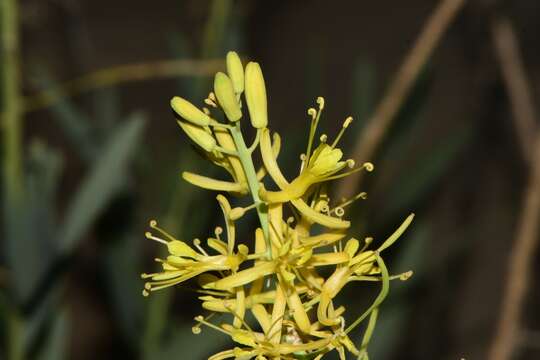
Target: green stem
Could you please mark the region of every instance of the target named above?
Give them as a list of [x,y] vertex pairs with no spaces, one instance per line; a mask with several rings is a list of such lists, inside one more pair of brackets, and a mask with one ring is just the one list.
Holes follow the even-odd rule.
[[[18,234],[21,229],[20,222],[23,200],[23,193],[21,136],[22,128],[20,118],[21,110],[20,97],[19,49],[18,12],[17,0],[1,0],[0,4],[1,44],[2,48],[0,53],[2,86],[0,91],[2,95],[3,115],[3,194],[4,198],[3,209],[5,234],[8,251],[12,251],[9,244],[18,240]],[[13,310],[8,319],[8,359],[13,360],[19,360],[23,358],[23,351],[21,342],[22,320],[18,312]]]
[[2,60],[3,82],[2,87],[4,114],[3,124],[4,142],[4,194],[7,207],[8,208],[19,203],[22,192],[21,155],[21,134],[20,109],[19,53],[18,42],[19,38],[18,33],[18,8],[16,0],[1,0],[1,6]]
[[253,199],[264,235],[267,251],[267,258],[271,260],[271,246],[269,236],[268,213],[267,205],[259,198],[259,190],[260,188],[251,156],[251,154],[246,145],[242,135],[239,122],[237,122],[235,126],[231,128],[230,132],[237,148],[238,156],[244,170],[247,180],[249,189]]

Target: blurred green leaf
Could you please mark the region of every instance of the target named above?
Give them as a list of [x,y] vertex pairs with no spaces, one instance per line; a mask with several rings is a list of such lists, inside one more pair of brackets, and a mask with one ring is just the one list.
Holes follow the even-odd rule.
[[6,238],[10,271],[11,283],[21,303],[27,301],[50,264],[53,260],[56,234],[56,196],[63,160],[60,154],[39,141],[33,141],[30,145],[26,181],[26,200],[20,216],[16,219],[17,236],[10,236]]
[[126,179],[126,172],[128,164],[135,152],[141,136],[144,123],[143,117],[138,113],[119,125],[105,145],[101,153],[95,160],[90,172],[80,186],[67,211],[65,220],[62,226],[60,234],[60,249],[62,253],[68,253],[75,247],[76,243],[88,229],[99,213]]
[[108,138],[108,134],[110,134],[117,122],[121,117],[121,108],[117,89],[113,87],[100,89],[93,95],[94,99],[95,126],[95,137],[97,145],[102,145],[102,142]]
[[42,350],[37,358],[39,360],[60,360],[66,358],[66,346],[69,336],[68,331],[69,331],[67,311],[66,309],[61,309],[56,313],[56,317],[53,322]]
[[143,302],[147,300],[142,295],[143,284],[139,273],[140,269],[141,249],[140,243],[142,236],[138,236],[134,234],[128,234],[118,241],[111,241],[107,247],[104,255],[109,289],[112,299],[114,314],[123,333],[132,343],[136,343],[139,339],[141,335],[142,318],[144,306]]
[[57,122],[76,151],[83,160],[88,162],[92,160],[98,151],[91,127],[92,121],[86,114],[78,109],[76,105],[67,99],[58,83],[50,79],[45,69],[37,69],[34,79],[38,86],[48,92],[51,96],[60,98],[55,104],[48,109],[55,115],[53,119]]

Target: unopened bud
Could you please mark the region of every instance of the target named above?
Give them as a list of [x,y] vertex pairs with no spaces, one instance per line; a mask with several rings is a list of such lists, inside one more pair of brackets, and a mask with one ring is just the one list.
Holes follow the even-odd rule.
[[186,122],[178,120],[180,121],[177,121],[180,126],[192,141],[194,142],[206,151],[210,152],[214,149],[216,145],[216,141],[212,135],[208,133],[202,128],[196,125]]
[[170,102],[171,106],[175,112],[185,120],[197,125],[203,126],[207,126],[210,122],[210,117],[191,103],[183,98],[177,96],[172,98]]
[[244,71],[242,63],[237,53],[233,51],[229,51],[226,57],[227,71],[230,78],[232,82],[234,91],[237,94],[241,94],[244,90]]
[[246,66],[245,81],[245,94],[250,116],[252,126],[258,129],[266,127],[268,122],[267,109],[267,98],[264,78],[259,63],[251,62]]
[[239,120],[242,116],[240,108],[234,92],[233,85],[231,79],[225,74],[221,72],[218,72],[215,77],[214,84],[214,91],[216,95],[218,101],[221,107],[225,113],[228,119],[233,122]]

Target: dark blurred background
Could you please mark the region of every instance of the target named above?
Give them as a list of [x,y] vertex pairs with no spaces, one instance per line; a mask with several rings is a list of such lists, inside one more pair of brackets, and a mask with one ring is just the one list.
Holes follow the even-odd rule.
[[[321,127],[333,135],[348,114],[356,119],[344,140],[345,154],[351,156],[390,85],[439,2],[434,0],[328,1],[167,0],[149,1],[18,0],[19,56],[20,136],[3,122],[4,213],[0,257],[0,325],[1,359],[107,359],[120,358],[165,359],[179,358],[202,359],[231,345],[221,335],[205,329],[199,336],[191,334],[192,318],[201,311],[194,292],[176,287],[143,299],[140,272],[152,272],[159,247],[143,238],[149,219],[156,219],[182,240],[207,235],[222,221],[212,194],[192,187],[179,178],[181,169],[211,174],[214,169],[193,151],[172,117],[168,99],[177,94],[201,104],[227,51],[234,49],[246,59],[261,62],[269,96],[270,126],[283,136],[281,161],[289,176],[295,170],[307,137],[308,119],[305,112],[319,95],[327,99]],[[417,217],[407,234],[391,249],[387,263],[394,274],[411,269],[416,273],[409,281],[393,283],[370,348],[371,359],[486,359],[496,336],[508,281],[509,260],[528,224],[534,229],[528,243],[537,241],[538,212],[528,213],[525,205],[532,202],[536,165],[540,158],[533,152],[537,118],[520,134],[522,107],[536,107],[540,92],[540,1],[490,1],[469,1],[453,15],[415,79],[370,158],[377,170],[354,186],[370,195],[353,207],[351,234],[383,239],[412,211]],[[519,324],[511,359],[540,359],[539,262],[532,244],[519,264],[530,264],[517,278],[526,280],[524,301],[519,302]],[[10,200],[9,161],[21,165],[17,180],[24,201]],[[343,300],[349,307],[362,306],[364,292],[347,292]],[[511,62],[515,49],[503,46],[514,39],[521,62]],[[504,21],[514,38],[497,32],[499,21]],[[5,23],[13,0],[1,0]],[[9,66],[8,53],[3,51],[0,66]],[[2,116],[6,118],[9,98],[4,96]],[[20,149],[9,143],[13,136],[20,137]],[[22,203],[16,211],[8,206]]]

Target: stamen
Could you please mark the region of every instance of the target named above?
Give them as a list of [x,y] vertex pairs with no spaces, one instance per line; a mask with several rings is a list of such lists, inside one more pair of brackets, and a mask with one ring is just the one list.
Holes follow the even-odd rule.
[[151,220],[150,222],[150,226],[153,230],[154,229],[160,233],[165,237],[172,241],[176,241],[177,239],[175,238],[167,232],[159,227],[158,228],[157,221],[155,220]]
[[309,108],[307,112],[307,114],[311,116],[312,117],[312,121],[316,120],[317,110],[313,108]]
[[215,108],[217,108],[217,104],[212,100],[208,98],[204,100],[204,103]]
[[220,240],[221,240],[221,237],[220,236],[223,232],[223,228],[219,226],[217,227],[216,227],[214,232],[217,239]]
[[366,170],[366,171],[371,172],[374,170],[374,165],[372,164],[373,163],[367,162],[362,165]]
[[239,319],[242,324],[251,332],[254,338],[255,338],[254,333],[252,329],[245,321],[242,317],[240,317],[233,307],[230,305],[225,303],[225,307],[234,317]]
[[345,200],[340,204],[337,206],[343,208],[348,206],[354,202],[359,199],[363,199],[363,200],[367,199],[367,193],[365,192],[360,192],[360,193],[347,200]]
[[223,333],[229,336],[230,336],[230,333],[210,322],[206,321],[202,315],[200,315],[196,317],[193,319],[203,325],[207,326],[215,330]]
[[301,164],[300,169],[300,173],[302,173],[306,165],[307,159],[307,158],[306,154],[303,153],[301,154],[300,155]]
[[372,242],[373,240],[373,238],[371,237],[366,237],[364,240],[364,245],[360,251],[358,252],[362,252],[366,250]]
[[215,92],[210,92],[208,96],[208,100],[209,99],[215,102],[216,101],[216,97],[214,93]]
[[316,101],[319,106],[319,110],[323,110],[325,106],[325,101],[323,97],[318,97],[316,100]]
[[347,117],[343,124],[341,129],[331,146],[333,148],[336,146],[343,135],[345,131],[352,121],[353,119],[351,116]]
[[200,246],[201,242],[200,239],[196,238],[193,241],[194,246],[200,251],[203,255],[208,256],[207,252]]
[[345,213],[345,209],[344,211],[343,207],[337,207],[334,209],[334,213],[339,217],[342,217]]
[[326,143],[328,138],[326,134],[322,134],[319,139],[320,139],[321,144],[322,143]]
[[352,159],[347,159],[346,162],[348,167],[352,169],[353,169],[355,165],[355,161]]
[[145,237],[148,239],[153,240],[166,245],[168,244],[168,242],[160,238],[154,236],[149,232],[145,232]]
[[312,118],[308,140],[308,144],[306,152],[306,158],[309,159],[311,155],[311,152],[313,144],[313,140],[315,136],[317,128],[322,111],[324,108],[324,98],[318,97],[316,101],[319,106],[319,110],[317,111],[312,108],[308,109],[308,113]]

